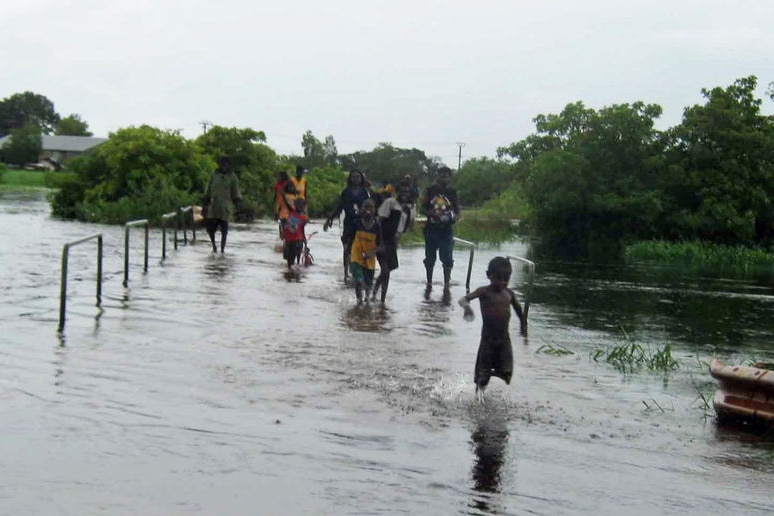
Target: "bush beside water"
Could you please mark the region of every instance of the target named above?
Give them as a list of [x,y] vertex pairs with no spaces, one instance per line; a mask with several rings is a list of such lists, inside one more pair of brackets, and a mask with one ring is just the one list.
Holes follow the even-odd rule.
[[662,265],[679,267],[694,271],[704,272],[708,271],[725,274],[748,274],[774,270],[774,254],[758,248],[735,247],[701,242],[686,242],[646,241],[627,246],[624,251],[624,258],[627,263],[654,263]]

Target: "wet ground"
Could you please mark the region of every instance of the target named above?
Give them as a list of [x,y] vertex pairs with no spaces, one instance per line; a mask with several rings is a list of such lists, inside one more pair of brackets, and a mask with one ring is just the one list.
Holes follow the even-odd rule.
[[[41,194],[0,194],[0,364],[0,514],[144,514],[770,514],[774,506],[774,448],[771,437],[718,426],[704,400],[715,390],[705,364],[713,353],[728,361],[773,358],[774,288],[754,283],[667,277],[648,271],[583,268],[539,263],[532,287],[527,272],[517,266],[511,286],[532,298],[529,339],[522,339],[513,327],[515,376],[510,387],[494,378],[486,405],[475,404],[472,377],[481,319],[466,323],[456,302],[443,302],[439,283],[429,300],[423,298],[422,249],[403,248],[385,306],[356,306],[353,290],[342,283],[337,232],[319,233],[309,241],[317,263],[296,277],[285,275],[281,256],[274,251],[276,227],[268,222],[233,226],[226,255],[213,254],[204,240],[172,250],[162,265],[160,230],[151,230],[148,273],[142,271],[142,229],[131,230],[129,284],[124,288],[124,228],[53,220]],[[657,350],[669,342],[682,367],[669,375],[645,371],[625,375],[589,354],[629,338]],[[71,248],[65,330],[58,334],[62,245],[96,232],[105,238],[102,308],[95,307],[96,241]],[[477,250],[470,284],[485,284],[485,264],[495,255],[528,256],[527,244],[516,242],[498,248]],[[464,295],[468,251],[458,247],[452,301]],[[573,352],[559,357],[541,352],[550,347]]]

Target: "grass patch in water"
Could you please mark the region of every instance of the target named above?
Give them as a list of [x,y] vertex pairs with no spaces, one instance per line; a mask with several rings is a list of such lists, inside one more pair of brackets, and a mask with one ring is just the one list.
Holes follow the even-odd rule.
[[710,271],[726,273],[750,273],[774,268],[774,253],[770,253],[760,249],[737,246],[735,247],[699,242],[681,242],[677,243],[662,241],[646,241],[627,246],[624,251],[624,259],[630,263],[644,262],[685,268],[700,271]]
[[550,344],[546,344],[539,347],[535,352],[535,354],[543,354],[555,356],[573,355],[574,352],[562,346],[555,346]]
[[590,353],[590,357],[596,362],[604,361],[612,365],[618,370],[624,373],[629,373],[642,368],[646,368],[651,371],[667,371],[677,369],[679,365],[678,361],[673,357],[671,344],[666,344],[663,349],[651,350],[631,340],[626,332],[622,329],[627,342],[623,344],[604,348],[597,348]]

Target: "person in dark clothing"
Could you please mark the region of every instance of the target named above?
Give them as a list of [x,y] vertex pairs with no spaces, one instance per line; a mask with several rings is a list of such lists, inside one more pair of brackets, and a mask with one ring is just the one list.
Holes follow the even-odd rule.
[[509,329],[511,306],[519,318],[521,335],[527,336],[527,323],[525,315],[513,291],[507,288],[512,271],[511,265],[507,258],[495,257],[488,263],[487,275],[491,284],[479,288],[459,299],[459,304],[463,307],[465,320],[473,320],[474,314],[469,302],[477,297],[480,303],[482,319],[482,332],[474,372],[474,379],[476,386],[476,394],[479,401],[484,401],[484,392],[492,376],[500,377],[509,385],[513,370],[513,360]]
[[377,215],[382,228],[382,251],[377,256],[380,268],[380,273],[375,282],[372,295],[374,301],[381,287],[381,304],[385,303],[391,272],[397,269],[399,265],[397,250],[398,243],[401,236],[410,226],[411,221],[410,198],[410,192],[408,188],[400,187],[396,193],[391,185],[387,185],[382,193],[382,199],[377,210]]
[[229,221],[233,218],[235,210],[241,200],[241,196],[238,180],[232,169],[232,163],[229,156],[223,155],[218,160],[218,168],[213,172],[207,185],[202,204],[205,227],[211,242],[213,252],[217,252],[215,233],[219,227],[221,232],[220,251],[224,252],[227,238]]
[[450,281],[453,264],[453,226],[458,219],[460,212],[460,206],[457,191],[450,186],[452,173],[451,169],[443,166],[438,172],[436,183],[430,186],[425,192],[421,205],[421,213],[428,217],[423,233],[425,244],[425,256],[424,263],[426,271],[426,296],[432,291],[433,271],[437,256],[442,263],[444,276],[444,294],[448,295],[450,291]]
[[344,279],[347,280],[349,272],[350,253],[361,206],[364,201],[373,197],[373,194],[366,185],[365,175],[359,169],[352,169],[347,180],[347,185],[341,192],[335,206],[323,226],[323,230],[327,231],[331,226],[334,218],[338,218],[343,210],[344,214],[343,228],[341,238],[343,250]]

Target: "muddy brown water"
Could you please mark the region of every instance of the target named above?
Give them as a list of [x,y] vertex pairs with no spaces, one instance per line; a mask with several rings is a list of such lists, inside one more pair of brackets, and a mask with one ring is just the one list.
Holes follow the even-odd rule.
[[[718,425],[703,400],[715,390],[705,364],[713,354],[730,363],[746,359],[774,360],[774,288],[765,282],[675,276],[660,270],[571,266],[539,262],[532,285],[527,272],[517,265],[511,286],[532,298],[529,339],[514,336],[515,379],[510,387],[494,378],[486,405],[475,404],[472,373],[481,321],[464,322],[459,306],[442,300],[439,288],[425,301],[421,247],[402,248],[385,307],[356,307],[353,290],[342,283],[336,231],[318,233],[309,242],[317,263],[295,278],[284,275],[281,257],[274,249],[276,227],[268,222],[233,226],[226,255],[213,255],[199,232],[197,242],[172,250],[161,265],[161,231],[151,230],[149,272],[142,273],[142,231],[132,231],[129,286],[123,287],[123,228],[54,220],[42,194],[0,194],[0,365],[0,514],[143,514],[770,514],[774,507],[774,448],[770,437]],[[668,374],[640,371],[626,375],[589,357],[593,351],[631,341],[656,350],[669,343],[682,367]],[[105,247],[102,310],[95,307],[95,242],[71,249],[66,327],[57,335],[62,246],[94,232],[103,232]],[[527,243],[513,242],[496,249],[482,248],[476,252],[471,284],[485,284],[485,263],[495,255],[528,256]],[[464,295],[468,252],[457,247],[452,300]],[[538,351],[541,347],[573,351],[560,357]]]

